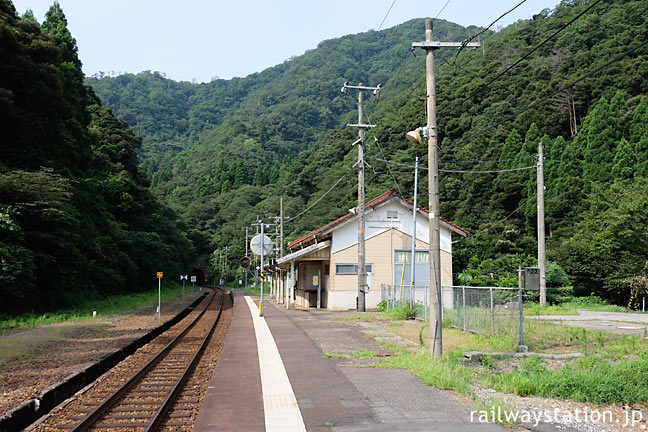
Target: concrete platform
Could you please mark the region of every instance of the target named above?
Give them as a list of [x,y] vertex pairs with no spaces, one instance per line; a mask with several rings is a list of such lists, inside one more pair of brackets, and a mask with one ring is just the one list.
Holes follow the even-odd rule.
[[[308,431],[503,431],[500,426],[489,424],[471,423],[469,410],[445,392],[426,385],[407,371],[346,365],[338,359],[328,358],[322,354],[337,346],[344,350],[377,349],[372,342],[354,328],[332,320],[330,313],[319,311],[286,310],[266,301],[264,318],[276,345],[303,419],[303,423]],[[241,293],[235,293],[234,312],[230,330],[196,422],[195,431],[251,431],[272,430],[265,422],[263,394],[257,344],[251,310]]]

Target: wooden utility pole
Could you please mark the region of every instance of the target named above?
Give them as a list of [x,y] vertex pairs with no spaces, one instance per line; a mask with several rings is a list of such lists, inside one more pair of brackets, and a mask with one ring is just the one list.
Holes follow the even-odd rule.
[[375,125],[363,124],[363,91],[371,89],[376,95],[382,86],[380,84],[376,87],[368,87],[360,83],[356,86],[352,86],[345,82],[341,90],[344,95],[349,88],[358,90],[358,124],[348,124],[347,126],[358,128],[359,138],[356,142],[358,145],[358,160],[357,164],[358,170],[358,281],[357,304],[357,310],[363,312],[366,310],[365,299],[367,283],[365,259],[365,202],[364,179],[364,151],[365,129],[375,127]]
[[434,50],[441,48],[480,47],[480,42],[472,42],[464,44],[460,42],[442,42],[433,40],[433,24],[431,19],[427,19],[425,25],[425,42],[412,43],[412,48],[423,48],[426,52],[426,87],[427,109],[428,165],[429,199],[429,249],[430,283],[429,295],[430,299],[430,330],[431,337],[430,344],[432,357],[440,359],[442,355],[442,302],[440,258],[440,237],[438,163],[438,152],[434,61]]
[[538,142],[538,149],[537,172],[537,219],[538,241],[538,262],[539,272],[540,294],[540,306],[546,306],[546,261],[545,238],[544,198],[543,154],[543,146],[542,142]]

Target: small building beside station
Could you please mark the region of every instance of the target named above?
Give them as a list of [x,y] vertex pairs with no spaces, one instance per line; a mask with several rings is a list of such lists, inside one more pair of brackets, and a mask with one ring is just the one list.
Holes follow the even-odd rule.
[[[291,242],[287,246],[291,253],[277,260],[277,267],[288,274],[287,284],[293,284],[295,305],[302,307],[319,307],[331,310],[347,310],[356,308],[358,284],[358,241],[357,237],[358,219],[354,208],[343,216]],[[394,188],[365,203],[365,256],[368,288],[365,298],[366,308],[376,308],[381,300],[381,284],[409,286],[411,282],[413,210],[413,203],[402,197]],[[443,300],[446,307],[452,307],[452,235],[466,237],[468,232],[459,226],[441,218],[440,244],[441,254],[441,284],[449,288],[443,290]],[[429,286],[429,211],[419,206],[416,213],[416,250],[414,260],[416,278],[415,286]]]

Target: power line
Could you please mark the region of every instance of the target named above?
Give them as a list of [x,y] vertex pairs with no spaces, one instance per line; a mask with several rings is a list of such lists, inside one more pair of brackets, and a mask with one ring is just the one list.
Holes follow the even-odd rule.
[[[443,169],[439,169],[439,172],[452,173],[477,174],[485,174],[518,171],[532,169],[537,167],[535,165],[531,166],[507,169],[489,170],[459,170]],[[413,165],[372,157],[372,159],[388,164],[391,164],[407,168],[413,169],[416,167]],[[428,168],[423,166],[419,166],[419,169],[423,170],[427,170]]]
[[335,188],[344,178],[351,171],[355,168],[355,164],[348,169],[344,173],[326,192],[307,208],[297,215],[290,218],[286,218],[286,221],[291,221],[298,218],[312,208],[317,204]]
[[516,158],[501,159],[493,160],[441,160],[441,162],[448,163],[488,163],[516,161],[530,159],[534,159],[538,156],[533,155],[531,156],[522,157]]
[[397,0],[394,0],[389,8],[382,21],[379,27],[378,28],[378,32],[382,27],[382,26],[387,18]]
[[455,61],[461,51],[465,48],[468,43],[491,28],[494,24],[505,16],[510,13],[525,2],[527,0],[521,0],[514,6],[507,11],[502,14],[496,19],[488,25],[488,26],[477,33],[464,40],[455,57]]
[[439,169],[439,172],[450,173],[478,174],[484,174],[497,173],[517,171],[532,169],[534,169],[537,167],[535,165],[531,166],[516,168],[496,170],[455,170]]
[[560,28],[555,32],[545,39],[535,47],[517,61],[495,77],[488,82],[484,87],[487,87],[502,76],[519,64],[528,57],[534,52],[540,48],[547,42],[557,35],[599,3],[599,2],[603,0],[597,0],[589,6],[567,23]]
[[602,0],[596,0],[594,2],[571,20],[565,24],[552,34],[546,38],[510,66],[508,67],[482,86],[477,87],[477,89],[473,90],[472,94],[461,101],[459,105],[460,105],[471,98],[477,90],[481,90],[487,88],[496,81],[514,68],[549,41],[582,16],[599,3]]
[[[401,191],[400,186],[389,166],[387,166],[388,170],[397,189],[400,195],[402,196],[402,192]],[[374,132],[372,130],[372,133],[374,137],[374,141],[377,145],[380,151],[383,158],[385,158],[385,155],[382,147]],[[365,106],[365,109],[368,121],[371,123],[371,120],[368,111]]]
[[435,17],[435,19],[438,18],[445,9],[450,2],[452,0],[447,0],[443,7],[441,9],[437,14]]
[[624,57],[648,44],[648,40],[647,40],[625,51],[616,57],[595,69],[585,74],[558,90],[528,105],[524,108],[496,123],[490,127],[482,129],[481,131],[463,138],[456,142],[444,148],[446,149],[450,149],[469,140],[480,136],[490,132],[493,129],[516,118],[523,113],[537,106],[543,102],[562,92],[589,77],[597,73],[603,69],[620,60]]

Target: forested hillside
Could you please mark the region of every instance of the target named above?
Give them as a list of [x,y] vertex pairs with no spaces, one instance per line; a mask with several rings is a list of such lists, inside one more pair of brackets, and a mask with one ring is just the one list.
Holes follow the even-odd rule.
[[[482,34],[483,50],[437,51],[437,99],[442,169],[467,172],[441,172],[441,214],[470,230],[475,236],[455,245],[455,270],[466,284],[508,284],[516,264],[533,262],[536,251],[535,169],[474,174],[534,166],[538,140],[545,146],[548,258],[565,270],[578,294],[596,293],[620,302],[629,299],[629,278],[641,276],[648,258],[646,173],[648,134],[646,111],[648,18],[646,0],[563,1],[553,10],[541,11],[530,20],[519,22],[495,33]],[[355,132],[344,126],[356,118],[355,97],[345,97],[338,91],[344,81],[385,85],[379,97],[369,97],[365,105],[369,121],[379,126],[369,134],[367,196],[374,196],[393,186],[412,197],[414,157],[427,154],[424,146],[414,147],[404,139],[404,133],[425,123],[423,52],[407,53],[412,42],[425,38],[422,18],[379,32],[373,31],[322,42],[315,50],[248,77],[202,84],[175,83],[154,72],[90,80],[102,100],[143,137],[142,159],[152,178],[153,191],[183,217],[201,254],[228,245],[237,253],[243,252],[242,229],[258,215],[277,216],[279,196],[284,196],[288,216],[295,216],[322,196],[346,171],[347,175],[326,197],[305,214],[287,223],[288,236],[293,238],[346,212],[355,203],[356,182],[350,169],[356,159]],[[475,31],[436,19],[435,39],[455,41],[464,39]],[[419,199],[427,197],[426,176],[420,180]]]
[[193,255],[193,248],[172,212],[153,197],[149,189],[149,179],[138,163],[136,151],[142,142],[124,121],[118,120],[85,83],[75,41],[68,29],[65,16],[57,2],[49,10],[41,26],[29,10],[20,18],[10,0],[0,1],[0,314],[50,310],[54,307],[72,306],[81,298],[150,289],[154,282],[155,271],[179,272]]

